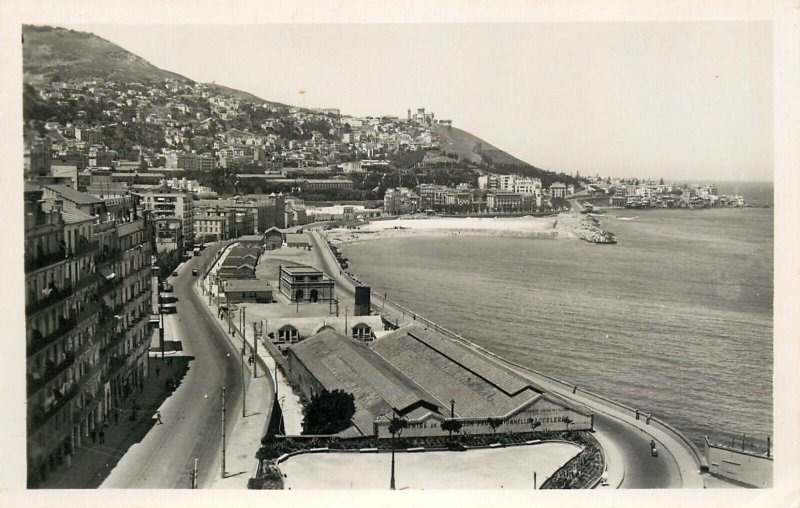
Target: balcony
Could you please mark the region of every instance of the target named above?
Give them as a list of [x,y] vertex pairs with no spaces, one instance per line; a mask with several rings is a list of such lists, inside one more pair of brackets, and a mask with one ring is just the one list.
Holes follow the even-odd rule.
[[32,314],[49,307],[57,303],[62,301],[71,295],[73,291],[71,287],[67,284],[63,288],[59,288],[51,284],[48,295],[37,301],[31,303],[26,306],[26,316],[30,317]]
[[109,359],[108,364],[108,370],[105,371],[101,378],[101,383],[106,383],[117,374],[121,367],[125,365],[125,359],[120,356],[114,356]]
[[38,330],[34,330],[32,334],[31,342],[27,349],[28,356],[33,355],[54,342],[61,337],[73,330],[77,323],[76,318],[67,318],[61,317],[58,328],[44,337]]
[[98,266],[106,264],[115,261],[119,260],[121,252],[119,248],[111,248],[103,247],[100,253],[95,256],[95,261]]
[[60,249],[54,252],[45,254],[40,252],[39,254],[31,258],[25,258],[25,271],[28,272],[34,271],[66,259],[66,253],[64,249]]
[[103,357],[105,357],[111,349],[115,347],[125,339],[125,333],[115,333],[109,340],[100,350],[101,362]]
[[97,302],[93,302],[88,305],[77,315],[76,322],[79,324],[93,316],[99,312],[100,308],[100,304]]
[[69,367],[74,364],[75,356],[73,352],[68,352],[63,360],[57,365],[53,361],[48,361],[45,370],[44,375],[38,379],[28,376],[28,396],[32,395],[40,388],[54,379],[60,374],[64,372]]
[[74,384],[63,394],[56,394],[55,401],[46,411],[41,404],[38,408],[34,409],[28,421],[29,431],[31,433],[36,430],[44,424],[56,413],[77,395],[78,387]]
[[68,252],[68,257],[74,257],[91,253],[95,251],[99,248],[99,243],[97,240],[93,241],[89,241],[85,236],[80,236],[74,251]]

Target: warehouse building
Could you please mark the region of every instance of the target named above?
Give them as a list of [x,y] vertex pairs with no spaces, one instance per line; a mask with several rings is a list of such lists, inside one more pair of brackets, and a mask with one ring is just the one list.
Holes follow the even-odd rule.
[[393,410],[410,424],[403,434],[407,436],[431,436],[448,434],[441,427],[441,422],[453,418],[461,423],[463,432],[474,434],[490,434],[496,432],[587,430],[593,427],[593,416],[590,410],[544,391],[528,380],[505,367],[492,358],[469,347],[416,324],[405,326],[367,344],[350,338],[332,330],[326,330],[289,348],[287,355],[291,376],[308,398],[325,389],[341,389],[354,395],[356,408],[351,427],[339,434],[343,437],[362,436],[389,437],[388,424]]

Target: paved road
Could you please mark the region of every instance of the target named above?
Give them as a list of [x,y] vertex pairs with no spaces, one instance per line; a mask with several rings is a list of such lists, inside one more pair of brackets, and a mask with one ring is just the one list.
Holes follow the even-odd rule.
[[681,488],[681,477],[674,458],[666,448],[659,446],[659,457],[651,457],[649,445],[651,437],[647,434],[626,424],[615,418],[599,413],[595,413],[594,427],[598,432],[602,432],[612,439],[620,450],[624,462],[625,476],[620,488],[630,489],[651,488]]
[[[606,434],[618,446],[624,462],[625,476],[621,488],[678,488],[682,486],[683,480],[675,458],[663,445],[659,447],[659,457],[651,457],[649,445],[651,436],[629,424],[602,412],[603,408],[588,404],[595,412],[595,429]],[[354,292],[351,285],[344,276],[339,276],[339,268],[325,246],[323,240],[319,240],[314,233],[311,237],[319,262],[317,267],[330,274],[336,283],[337,298],[341,299],[354,299]],[[559,387],[549,387],[562,396],[570,399],[569,394]],[[547,387],[552,383],[537,378],[536,382]],[[511,366],[515,370],[519,370]]]
[[[236,411],[241,409],[241,376],[239,356],[205,307],[207,303],[191,288],[199,279],[191,275],[192,268],[200,267],[214,256],[216,249],[207,248],[202,256],[193,258],[183,265],[177,277],[169,277],[177,299],[178,314],[168,316],[165,325],[183,345],[183,354],[193,357],[188,372],[178,388],[161,407],[162,425],[155,425],[142,441],[130,449],[102,486],[110,488],[189,488],[194,459],[198,458],[199,486],[207,485],[214,475],[220,475],[221,439],[221,386],[226,386],[226,406],[228,417],[226,428],[230,432]],[[151,362],[152,368],[158,364],[156,360]]]

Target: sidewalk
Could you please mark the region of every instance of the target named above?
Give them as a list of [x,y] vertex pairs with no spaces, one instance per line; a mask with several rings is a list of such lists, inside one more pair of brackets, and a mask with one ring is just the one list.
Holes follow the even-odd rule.
[[[166,387],[166,379],[181,378],[186,373],[188,361],[179,357],[172,361],[170,366],[150,357],[148,364],[148,375],[141,390],[135,390],[118,408],[120,415],[118,419],[110,416],[103,430],[104,436],[102,443],[98,433],[94,445],[91,437],[82,438],[82,445],[75,448],[75,452],[71,460],[71,466],[63,465],[50,475],[39,487],[46,489],[83,488],[98,488],[132,445],[140,442],[156,422],[155,412],[174,390]],[[134,419],[133,407],[135,403],[139,408]],[[154,375],[156,366],[159,370],[159,376]]]
[[[248,481],[254,475],[257,465],[255,455],[261,445],[261,439],[265,435],[272,410],[273,390],[271,376],[259,368],[257,378],[253,378],[253,366],[246,360],[253,352],[251,332],[246,341],[246,355],[244,363],[245,381],[245,416],[243,416],[240,406],[228,408],[226,415],[234,421],[226,441],[226,474],[224,478],[215,474],[208,485],[199,485],[199,488],[232,489],[246,489]],[[228,339],[238,351],[242,351],[243,339],[238,333],[228,333],[229,327],[228,321],[220,317],[218,309],[210,304],[208,310]],[[209,276],[213,275],[224,260],[229,250],[226,250],[211,270]],[[204,294],[198,284],[193,287],[201,297],[207,298],[208,294]],[[220,458],[215,467],[219,471],[221,467]],[[209,287],[207,278],[204,283]],[[211,298],[212,305],[215,299]]]

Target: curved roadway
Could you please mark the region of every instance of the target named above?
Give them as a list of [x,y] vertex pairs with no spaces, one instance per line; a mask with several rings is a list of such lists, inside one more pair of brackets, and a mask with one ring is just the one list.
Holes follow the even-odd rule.
[[[684,485],[681,470],[674,456],[661,442],[659,446],[659,457],[651,457],[649,445],[652,436],[614,415],[615,411],[581,397],[573,397],[569,391],[541,377],[509,365],[508,367],[531,379],[544,388],[568,399],[573,399],[591,408],[595,414],[594,427],[596,431],[602,433],[615,444],[624,463],[624,478],[619,488],[678,488]],[[353,283],[343,275],[339,275],[340,268],[322,239],[315,233],[310,234],[319,264],[318,268],[329,274],[335,280],[339,297],[354,299]],[[391,306],[387,301],[386,306]]]
[[[177,298],[177,314],[165,316],[165,326],[171,333],[171,339],[182,341],[182,355],[192,357],[188,366],[189,370],[179,386],[160,408],[163,424],[154,426],[141,442],[131,447],[103,484],[101,488],[190,488],[191,476],[195,458],[198,459],[198,487],[208,485],[215,475],[219,475],[221,466],[221,387],[226,386],[226,431],[229,436],[241,401],[241,370],[238,353],[232,346],[208,309],[207,305],[193,288],[199,279],[190,275],[193,268],[202,269],[210,264],[219,247],[204,249],[202,256],[194,257],[180,267],[178,276],[169,278]],[[162,360],[153,358],[150,362],[151,370]]]

